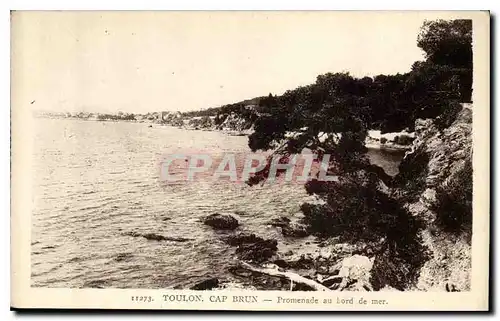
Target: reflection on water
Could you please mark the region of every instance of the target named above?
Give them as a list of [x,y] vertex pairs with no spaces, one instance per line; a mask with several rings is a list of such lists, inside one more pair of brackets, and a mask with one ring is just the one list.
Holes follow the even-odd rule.
[[[162,288],[183,287],[210,276],[230,278],[226,270],[233,262],[234,250],[220,240],[225,232],[217,232],[199,222],[200,218],[216,212],[237,214],[241,224],[240,230],[278,239],[280,245],[285,247],[294,241],[283,238],[277,230],[266,224],[270,218],[280,215],[300,217],[299,205],[309,198],[301,185],[268,185],[249,187],[243,184],[229,184],[225,181],[199,181],[188,184],[166,184],[159,179],[159,161],[163,155],[182,149],[199,149],[216,154],[248,151],[246,137],[230,136],[220,132],[190,131],[167,127],[149,128],[147,124],[119,122],[115,123],[57,119],[37,119],[34,158],[34,208],[32,220],[32,286],[73,287]],[[398,158],[371,150],[369,154],[371,159],[388,171],[397,169]],[[126,235],[131,231],[159,234],[170,237],[183,237],[191,239],[187,242],[153,241]]]
[[405,152],[398,150],[390,150],[372,149],[368,149],[367,154],[370,160],[370,162],[379,166],[382,167],[387,174],[392,176],[397,175],[399,171],[398,166],[404,156]]

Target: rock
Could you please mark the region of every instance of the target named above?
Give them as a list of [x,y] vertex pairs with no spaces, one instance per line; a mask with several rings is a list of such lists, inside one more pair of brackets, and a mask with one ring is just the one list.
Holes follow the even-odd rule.
[[281,216],[277,218],[273,218],[268,224],[276,227],[284,227],[289,225],[291,221],[290,220],[289,218],[282,216]]
[[243,260],[252,261],[257,263],[261,263],[272,257],[276,253],[277,249],[277,241],[269,239],[267,240],[260,240],[254,243],[246,244],[241,244],[236,250],[237,255],[238,253],[239,258]]
[[299,270],[302,269],[310,269],[314,267],[314,263],[313,259],[309,257],[305,257],[303,254],[298,260],[288,262],[289,267]]
[[286,268],[288,267],[288,263],[284,260],[282,259],[278,259],[274,261],[274,265],[275,263],[278,267],[282,268]]
[[231,273],[237,276],[241,277],[248,278],[252,276],[252,271],[242,268],[238,266],[232,266],[227,270]]
[[237,235],[227,236],[229,237],[225,238],[225,242],[233,246],[238,246],[243,244],[247,244],[254,243],[261,241],[264,241],[264,239],[252,233],[253,234],[247,234],[241,233]]
[[191,239],[179,237],[168,237],[161,235],[153,233],[142,234],[134,231],[130,232],[127,232],[123,234],[128,236],[135,237],[143,237],[147,239],[147,240],[162,241],[167,241],[184,242],[191,241]]
[[165,241],[186,242],[191,240],[191,239],[179,237],[166,237],[164,236],[151,233],[147,234],[144,234],[143,237],[149,240],[164,241]]
[[328,274],[334,276],[339,274],[340,272],[340,270],[335,266],[331,266],[329,269]]
[[324,280],[323,280],[322,284],[325,286],[330,288],[331,287],[335,284],[340,284],[342,282],[343,278],[338,276],[333,276],[328,278]]
[[309,233],[305,225],[298,224],[296,223],[292,223],[290,219],[286,217],[282,216],[280,216],[280,217],[272,219],[268,224],[276,227],[280,227],[283,235],[289,237],[304,237],[309,235]]
[[365,256],[359,255],[355,255],[346,258],[342,261],[340,270],[339,275],[343,276],[347,276],[351,279],[358,280],[364,279],[365,280],[369,280],[370,272],[373,266],[373,260]]
[[219,286],[219,280],[216,278],[211,278],[206,280],[205,280],[196,284],[189,289],[193,290],[210,290]]
[[310,234],[307,229],[306,226],[298,224],[289,224],[291,225],[283,226],[282,229],[282,233],[284,236],[291,237],[305,237],[309,235]]
[[240,279],[241,285],[243,285],[244,289],[265,290],[290,290],[290,280],[284,277],[280,276],[273,276],[256,271],[253,271],[245,267],[241,266],[233,266],[228,269],[228,271]]
[[[415,125],[416,138],[413,144],[411,152],[407,153],[403,160],[399,176],[405,177],[401,182],[406,184],[400,188],[403,195],[408,186],[415,186],[417,181],[419,188],[413,190],[412,197],[405,205],[411,214],[427,223],[421,234],[425,236],[422,245],[429,250],[430,257],[419,270],[417,288],[426,291],[444,291],[447,280],[453,280],[458,284],[457,289],[468,292],[471,282],[471,250],[467,235],[471,232],[471,227],[467,225],[461,227],[461,235],[456,235],[452,241],[442,236],[442,229],[434,222],[442,213],[438,213],[440,207],[435,207],[439,200],[437,192],[439,190],[450,188],[465,164],[471,161],[473,152],[472,125],[472,111],[469,105],[463,107],[449,125],[441,126],[438,119],[416,120]],[[425,155],[425,162],[419,162],[420,155]],[[443,256],[447,258],[446,263],[441,262]],[[449,112],[442,117],[451,116]]]
[[301,283],[294,283],[292,289],[292,291],[315,291],[315,289],[308,285]]
[[240,259],[245,260],[261,263],[265,261],[271,257],[276,253],[277,249],[277,241],[270,239],[264,239],[254,234],[249,234],[239,233],[241,234],[226,237],[225,242],[233,246],[237,246],[236,253]]
[[216,213],[206,217],[203,221],[205,225],[208,225],[215,229],[228,230],[233,230],[239,226],[239,223],[237,219],[231,215],[225,214],[220,214]]
[[148,233],[148,234],[141,235],[145,238],[149,240],[153,240],[160,241],[166,240],[166,238],[164,236],[152,233]]
[[335,290],[362,291],[370,291],[372,287],[370,283],[371,271],[373,264],[373,259],[360,255],[354,255],[344,258],[338,265],[338,274],[328,278],[323,281],[323,285]]
[[321,265],[316,268],[316,269],[318,273],[323,274],[327,274],[329,270],[329,267],[324,265]]

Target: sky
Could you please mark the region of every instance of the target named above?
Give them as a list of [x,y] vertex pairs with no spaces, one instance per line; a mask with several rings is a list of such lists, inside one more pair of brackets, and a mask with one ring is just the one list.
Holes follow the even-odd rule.
[[415,61],[424,59],[423,53],[416,45],[419,30],[426,16],[418,13],[302,12],[48,12],[14,12],[12,16],[11,62],[12,92],[20,98],[18,103],[29,104],[32,109],[56,111],[121,112],[187,111],[214,107],[272,93],[280,94],[287,90],[313,83],[319,74],[347,71],[358,77],[408,72]]

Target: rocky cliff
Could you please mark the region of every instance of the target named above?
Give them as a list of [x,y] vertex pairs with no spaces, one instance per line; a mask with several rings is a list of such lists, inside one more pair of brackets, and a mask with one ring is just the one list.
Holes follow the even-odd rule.
[[234,133],[244,135],[252,133],[253,122],[250,120],[235,112],[233,112],[226,114],[221,114],[216,117],[211,117],[207,116],[201,117],[184,117],[180,124],[176,124],[165,122],[170,125],[178,126],[183,127],[188,129],[207,130],[220,130]]
[[471,253],[472,197],[472,111],[468,105],[455,112],[449,126],[443,126],[439,119],[417,120],[415,126],[416,138],[411,149],[406,155],[400,166],[399,188],[398,192],[405,201],[410,212],[425,222],[422,238],[430,254],[430,258],[422,267],[416,288],[424,290],[451,291],[466,291],[470,289]]
[[248,130],[253,126],[252,122],[248,120],[233,112],[226,116],[224,120],[221,124],[217,125],[217,129],[223,130],[242,131]]

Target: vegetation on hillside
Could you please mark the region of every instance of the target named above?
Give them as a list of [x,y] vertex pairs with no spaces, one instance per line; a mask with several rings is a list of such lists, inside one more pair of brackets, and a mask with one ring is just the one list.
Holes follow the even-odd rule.
[[[417,39],[417,46],[425,52],[426,61],[418,61],[413,64],[410,72],[402,74],[355,78],[346,73],[329,73],[318,76],[314,84],[291,90],[280,96],[268,95],[218,107],[183,113],[186,117],[203,116],[216,116],[222,123],[224,117],[233,112],[252,122],[257,119],[256,115],[271,114],[281,110],[279,106],[296,106],[303,109],[314,109],[326,104],[333,104],[332,97],[349,96],[356,101],[348,102],[359,107],[357,114],[369,129],[380,129],[382,133],[400,131],[406,128],[413,129],[416,118],[437,118],[455,102],[470,102],[472,93],[472,20],[454,20],[450,21],[438,20],[425,22]],[[269,119],[262,119],[262,126],[268,125]]]
[[[279,96],[270,95],[259,100],[259,115],[254,124],[255,131],[249,138],[249,146],[253,151],[270,150],[286,162],[291,154],[297,153],[306,148],[310,149],[319,157],[325,154],[331,155],[327,173],[337,175],[339,182],[309,181],[305,187],[308,193],[317,195],[324,204],[303,204],[302,209],[304,220],[311,232],[322,237],[338,237],[349,242],[364,242],[372,245],[377,254],[372,277],[375,288],[382,288],[387,284],[400,290],[416,282],[420,269],[428,256],[419,233],[424,223],[409,213],[403,204],[423,189],[422,180],[416,179],[424,174],[428,159],[418,159],[417,166],[410,160],[402,163],[401,174],[391,181],[377,166],[371,165],[366,155],[365,139],[368,129],[379,128],[383,131],[395,131],[407,128],[412,129],[417,118],[441,118],[444,125],[449,124],[448,112],[455,113],[458,102],[471,102],[472,56],[471,42],[472,24],[470,20],[459,20],[447,21],[425,21],[418,38],[417,44],[426,54],[426,60],[413,63],[410,73],[356,78],[347,73],[329,73],[318,76],[314,84],[290,90]],[[471,191],[465,190],[457,194],[443,193],[439,198],[440,212],[445,213],[440,219],[445,225],[451,226],[458,220],[452,216],[458,208],[451,206],[456,202],[467,223]],[[250,185],[264,181],[269,173],[269,165],[249,180]],[[395,183],[406,188],[407,194],[405,198],[394,197],[390,189]],[[404,144],[411,144],[411,137],[401,136],[397,141]],[[292,137],[288,136],[289,132],[297,133]]]

